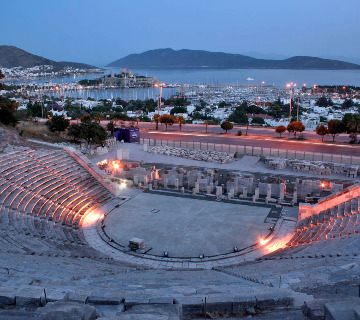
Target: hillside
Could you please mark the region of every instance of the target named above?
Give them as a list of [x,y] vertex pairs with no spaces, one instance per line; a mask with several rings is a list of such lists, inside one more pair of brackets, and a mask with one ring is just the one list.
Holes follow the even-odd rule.
[[73,62],[63,61],[56,62],[64,67],[69,67],[81,69],[90,69],[99,68],[88,64]]
[[212,52],[200,50],[189,50],[185,49],[177,50],[169,49],[157,49],[148,51],[138,54],[131,54],[123,58],[110,63],[107,67],[124,67],[128,68],[151,67],[190,68],[208,67],[212,68],[261,69],[312,69],[333,70],[356,69],[360,69],[360,65],[336,60],[325,59],[313,57],[301,56],[294,57],[282,60],[276,60],[258,59],[239,54],[233,54],[218,52]]
[[90,65],[80,63],[72,62],[56,62],[52,60],[36,55],[30,53],[17,47],[11,46],[2,45],[0,48],[0,67],[9,68],[17,67],[21,66],[25,68],[29,68],[40,65],[53,65],[55,70],[60,70],[68,66],[75,68],[92,69],[97,68]]

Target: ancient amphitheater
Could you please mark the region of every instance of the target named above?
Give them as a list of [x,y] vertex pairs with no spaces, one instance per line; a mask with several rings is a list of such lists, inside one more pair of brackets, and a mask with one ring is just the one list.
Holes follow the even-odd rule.
[[[113,177],[133,182],[131,187],[113,181],[91,161],[72,148],[39,147],[7,148],[0,156],[0,319],[119,319],[235,319],[252,317],[258,319],[359,319],[359,261],[360,227],[359,210],[360,188],[355,177],[336,177],[326,186],[315,204],[303,203],[309,196],[307,179],[292,181],[287,177],[276,182],[239,174],[225,182],[223,172],[199,173],[190,170],[165,168],[160,172],[151,165],[141,164],[131,167],[131,161],[121,161],[129,167]],[[162,231],[166,232],[164,238],[159,235]]]

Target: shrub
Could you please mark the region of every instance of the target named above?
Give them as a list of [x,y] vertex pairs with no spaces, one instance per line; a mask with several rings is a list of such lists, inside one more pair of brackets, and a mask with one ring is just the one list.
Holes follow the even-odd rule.
[[223,121],[225,122],[221,123],[221,125],[220,125],[222,129],[226,131],[227,134],[227,131],[233,129],[233,124],[229,121]]

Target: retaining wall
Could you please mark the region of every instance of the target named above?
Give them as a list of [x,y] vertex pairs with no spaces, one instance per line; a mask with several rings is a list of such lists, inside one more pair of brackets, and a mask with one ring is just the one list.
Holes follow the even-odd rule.
[[102,185],[110,192],[115,196],[119,196],[119,190],[118,186],[108,179],[104,173],[93,163],[85,156],[71,147],[67,147],[63,149],[71,156],[86,170]]

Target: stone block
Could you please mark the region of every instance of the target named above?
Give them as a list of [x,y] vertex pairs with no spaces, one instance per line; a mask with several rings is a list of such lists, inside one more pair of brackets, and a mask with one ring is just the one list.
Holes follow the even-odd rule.
[[38,320],[38,318],[35,319],[34,316],[34,312],[32,311],[23,310],[15,309],[9,309],[1,310],[0,308],[0,319],[3,320]]
[[125,310],[127,310],[132,307],[136,305],[145,304],[149,304],[150,298],[147,296],[143,296],[138,295],[134,296],[129,296],[125,297],[124,306],[125,306]]
[[3,308],[11,305],[15,305],[15,293],[9,292],[7,292],[2,289],[0,289],[0,308]]
[[150,298],[149,303],[152,304],[173,304],[174,302],[174,301],[173,297],[153,297],[155,298]]
[[38,287],[32,288],[29,287],[22,289],[18,292],[17,293],[15,298],[16,306],[19,307],[38,307],[40,306],[41,298],[44,297],[44,292],[43,288],[36,288]]
[[203,312],[204,303],[204,299],[200,297],[187,296],[184,296],[180,297],[175,297],[174,301],[176,305],[177,304],[178,304],[182,305],[183,315],[187,315],[192,314],[199,313]]
[[358,307],[360,303],[360,299],[352,299],[348,301],[337,301],[329,302],[324,304],[324,311],[325,319],[328,320],[352,320],[355,318],[355,314],[356,314],[354,309]]
[[246,310],[250,308],[252,308],[256,306],[256,300],[255,296],[249,295],[245,296],[238,296],[234,297],[233,308],[233,312],[237,314],[246,314]]
[[206,311],[208,312],[217,311],[231,313],[233,310],[233,305],[234,299],[232,295],[227,295],[221,294],[223,295],[213,295],[207,296],[206,303]]
[[316,320],[322,320],[325,318],[324,315],[324,304],[327,300],[326,301],[321,299],[316,299],[311,301],[305,302],[304,303],[301,307],[302,312],[304,316],[305,316],[309,319]]
[[114,305],[102,305],[96,304],[98,305],[93,305],[96,309],[97,315],[98,313],[98,318],[103,319],[103,317],[108,317],[125,312],[124,304]]
[[120,300],[119,298],[114,298],[99,296],[89,296],[86,301],[87,304],[102,305],[119,305],[121,301]]
[[280,292],[273,292],[269,293],[263,292],[265,293],[256,294],[257,306],[260,310],[266,310],[277,307],[281,306],[284,307],[292,306],[295,299],[288,294]]
[[52,302],[62,300],[68,300],[69,296],[69,292],[65,291],[57,290],[46,290],[46,301],[48,302]]
[[92,306],[80,304],[74,302],[64,301],[59,301],[53,302],[48,303],[45,307],[36,309],[36,314],[39,319],[48,320],[55,320],[72,319],[91,320],[95,320],[97,316],[96,309]]
[[86,304],[85,303],[88,297],[88,294],[80,292],[70,292],[68,296],[68,301],[82,303]]

